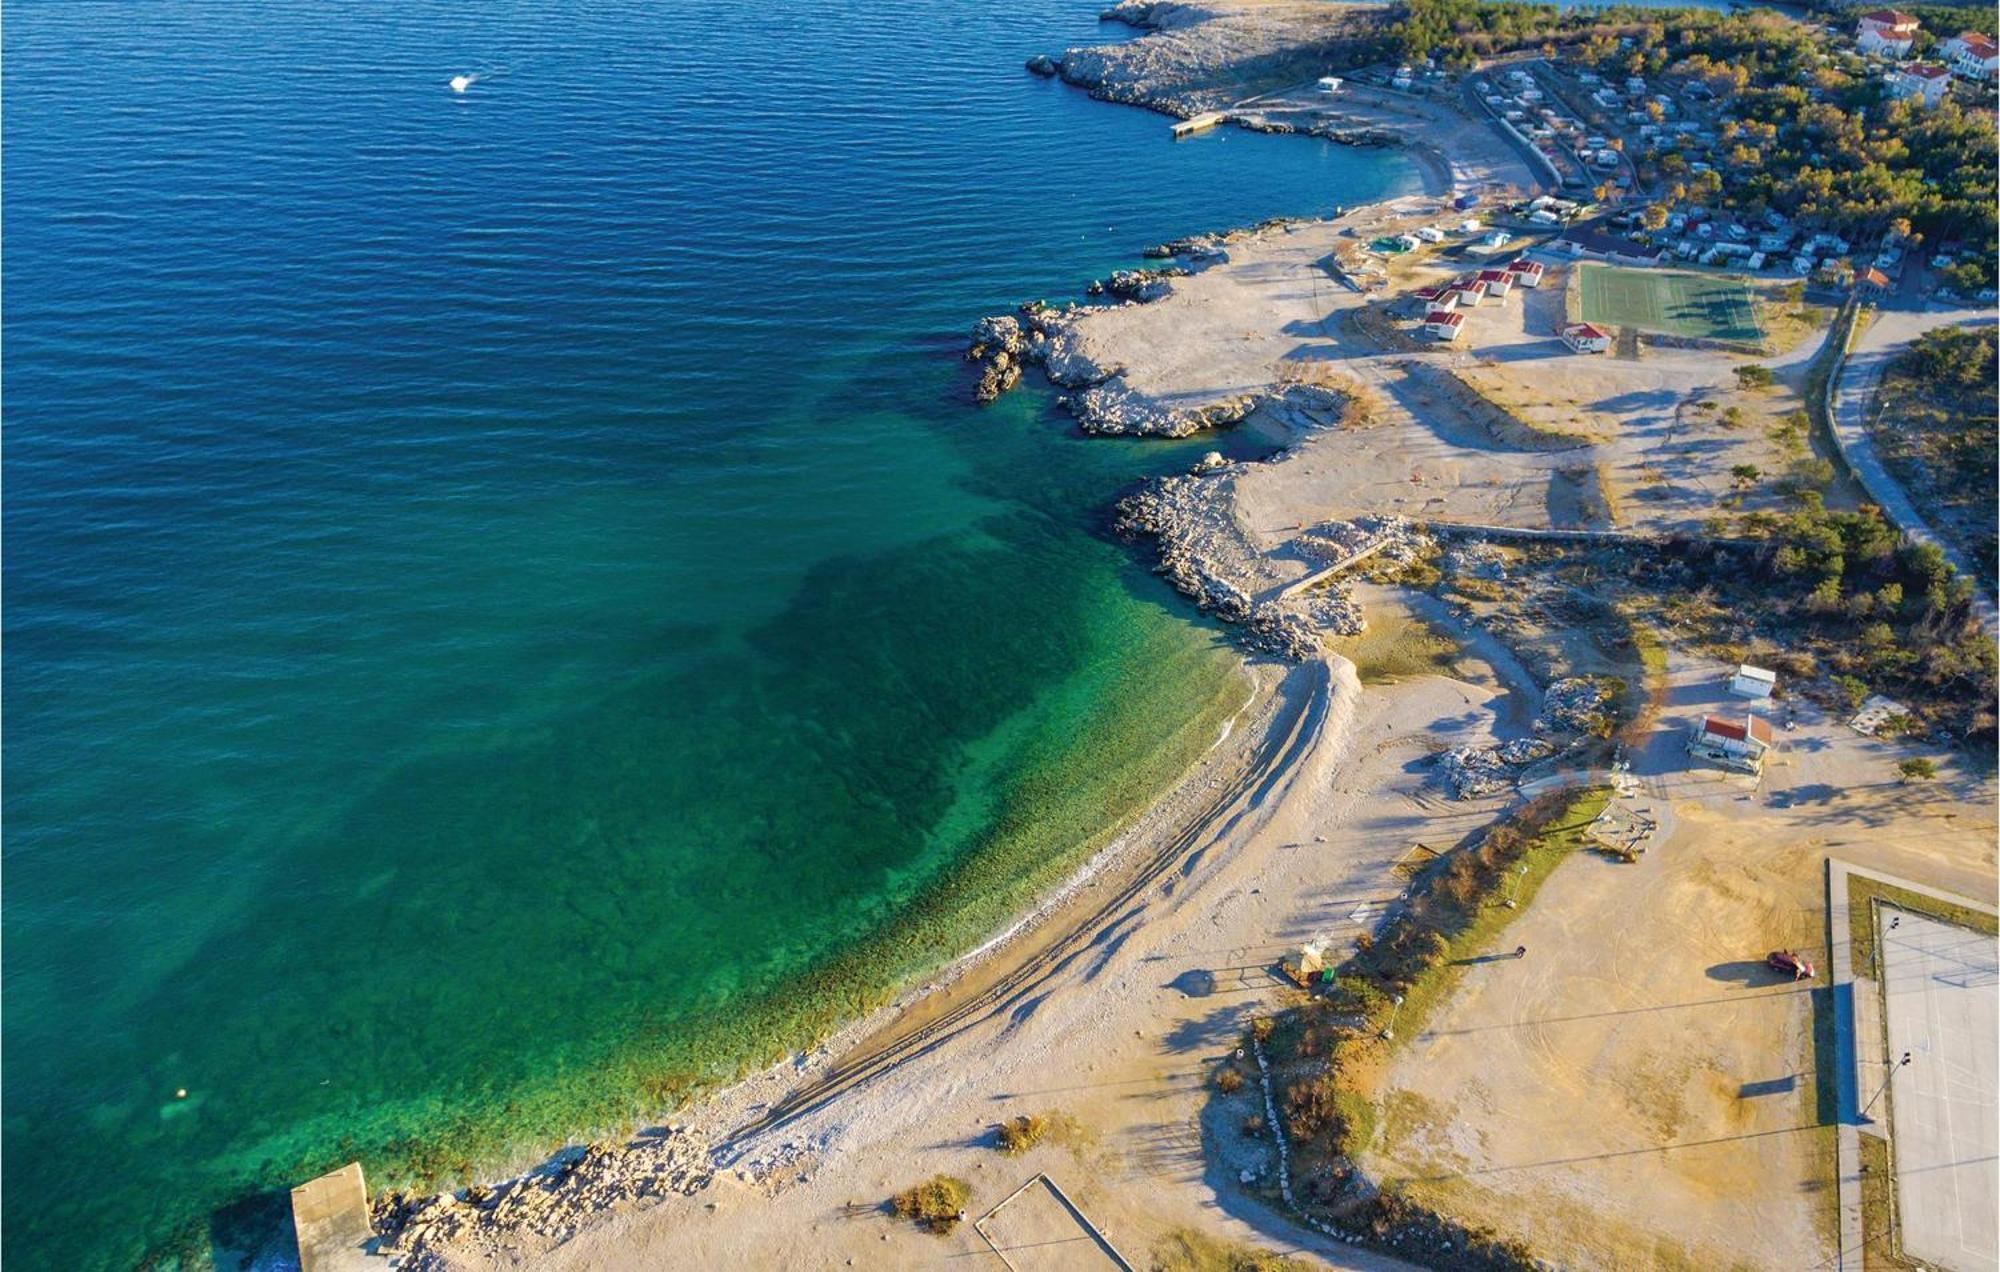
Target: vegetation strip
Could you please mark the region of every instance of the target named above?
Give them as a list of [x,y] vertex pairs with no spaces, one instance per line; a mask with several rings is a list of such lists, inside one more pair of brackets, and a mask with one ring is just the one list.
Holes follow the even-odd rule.
[[1584,845],[1586,829],[1611,799],[1607,787],[1557,792],[1528,802],[1479,841],[1441,858],[1412,890],[1406,907],[1378,937],[1359,937],[1354,954],[1331,973],[1322,993],[1255,1025],[1248,1040],[1263,1088],[1267,1122],[1279,1155],[1278,1189],[1283,1200],[1307,1225],[1347,1242],[1368,1244],[1408,1258],[1438,1259],[1452,1268],[1514,1270],[1538,1266],[1525,1244],[1484,1228],[1469,1228],[1411,1201],[1392,1182],[1378,1189],[1362,1177],[1356,1160],[1374,1138],[1376,1086],[1398,1038],[1416,1034],[1440,1001],[1464,976],[1462,963],[1488,948],[1567,855]]

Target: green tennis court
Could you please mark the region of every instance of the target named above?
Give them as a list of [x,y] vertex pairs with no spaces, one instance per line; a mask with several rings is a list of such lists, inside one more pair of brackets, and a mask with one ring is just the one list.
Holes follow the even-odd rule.
[[1692,338],[1754,344],[1763,338],[1750,292],[1741,281],[1708,275],[1584,264],[1580,268],[1580,307],[1582,320],[1603,325]]

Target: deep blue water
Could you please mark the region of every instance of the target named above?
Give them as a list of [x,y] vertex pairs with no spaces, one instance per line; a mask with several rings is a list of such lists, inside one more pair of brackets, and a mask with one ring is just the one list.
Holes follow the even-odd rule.
[[451,1178],[634,1117],[862,1008],[1003,916],[1202,748],[1233,697],[1231,656],[1094,524],[1126,482],[1189,461],[1190,447],[1081,440],[1036,389],[976,411],[957,355],[973,319],[1034,296],[1065,296],[1158,239],[1411,189],[1415,171],[1397,155],[1225,131],[1174,145],[1162,119],[1025,75],[1028,54],[1123,35],[1076,0],[960,5],[103,3],[10,4],[5,25],[5,1258],[10,1268],[98,1268],[256,1234],[289,1183],[358,1155],[377,1182]]

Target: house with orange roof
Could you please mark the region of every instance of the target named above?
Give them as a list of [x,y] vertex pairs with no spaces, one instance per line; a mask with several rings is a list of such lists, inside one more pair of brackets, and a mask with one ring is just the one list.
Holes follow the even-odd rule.
[[1857,47],[1862,54],[1886,57],[1899,57],[1907,55],[1920,28],[1919,20],[1915,16],[1891,9],[1868,12],[1859,18],[1857,24]]
[[1956,76],[1976,82],[1992,82],[2000,77],[2000,42],[1982,33],[1966,30],[1940,46],[1938,55]]

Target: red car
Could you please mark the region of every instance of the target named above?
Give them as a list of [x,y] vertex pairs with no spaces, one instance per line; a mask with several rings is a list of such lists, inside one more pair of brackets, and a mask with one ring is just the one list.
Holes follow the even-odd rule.
[[1770,952],[1766,958],[1766,965],[1773,970],[1790,976],[1794,981],[1814,979],[1815,970],[1811,962],[1803,955],[1797,951],[1778,950]]

